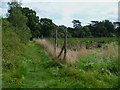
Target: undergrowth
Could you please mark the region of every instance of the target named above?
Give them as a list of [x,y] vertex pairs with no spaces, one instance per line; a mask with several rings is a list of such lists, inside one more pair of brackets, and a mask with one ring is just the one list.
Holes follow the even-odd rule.
[[[8,30],[7,31],[3,31],[3,88],[116,88],[119,86],[118,83],[118,67],[117,58],[115,57],[103,56],[97,55],[102,51],[97,50],[95,53],[91,53],[81,56],[77,61],[77,62],[72,65],[60,65],[62,66],[57,65],[57,63],[58,59],[53,58],[49,56],[41,46],[32,41],[31,41],[25,45],[21,43],[19,39],[15,33]],[[55,60],[56,62],[53,61]]]

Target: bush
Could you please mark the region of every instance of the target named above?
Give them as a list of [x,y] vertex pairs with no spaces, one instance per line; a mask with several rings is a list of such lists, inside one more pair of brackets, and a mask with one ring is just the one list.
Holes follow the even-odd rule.
[[32,35],[31,34],[30,29],[26,26],[27,27],[19,28],[17,29],[16,32],[17,33],[19,38],[20,38],[21,42],[25,44],[29,41]]
[[3,24],[2,36],[4,37],[2,39],[3,43],[2,41],[3,51],[3,58],[2,62],[3,72],[3,79],[6,79],[3,81],[8,81],[6,82],[10,84],[12,82],[21,84],[20,83],[19,81],[23,78],[27,71],[27,67],[24,61],[24,59],[23,55],[25,51],[25,46],[26,48],[25,44],[21,43],[21,40],[14,30],[14,26],[13,28],[9,23],[10,22],[4,21]]

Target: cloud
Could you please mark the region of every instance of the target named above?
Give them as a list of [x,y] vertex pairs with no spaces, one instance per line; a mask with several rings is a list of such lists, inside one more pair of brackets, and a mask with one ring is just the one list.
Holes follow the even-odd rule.
[[[83,0],[85,1],[81,0],[37,0],[31,1],[33,0],[29,1],[31,0],[21,0],[24,2],[118,2],[120,0]],[[7,1],[9,0],[4,0]]]
[[0,5],[0,15],[6,17],[7,12],[8,8],[7,2],[1,2]]
[[[53,19],[54,22],[59,25],[63,24],[68,26],[72,26],[72,20],[75,19],[79,19],[83,24],[84,25],[88,23],[93,20],[100,20],[109,19],[113,21],[115,21],[117,16],[118,11],[117,9],[117,5],[116,1],[115,3],[109,2],[110,3],[105,2],[107,3],[99,2],[101,3],[95,2],[73,2],[75,3],[67,2],[63,3],[62,1],[61,3],[55,2],[50,2],[49,4],[45,2],[41,2],[43,3],[38,3],[31,6],[32,7],[35,9],[36,7],[37,12],[40,17],[47,17]],[[58,16],[60,17],[57,18],[53,18],[57,16]]]
[[[119,2],[119,0],[18,0],[16,1],[21,1],[25,3],[26,2]],[[11,1],[13,0],[2,0],[0,1],[5,2]]]
[[[99,21],[103,20],[108,19],[112,21],[117,21],[118,14],[118,10],[117,3],[110,3],[112,2],[107,3],[99,2],[101,3],[96,2],[93,2],[89,3],[79,3],[80,7],[78,7],[82,9],[81,10],[79,9],[75,11],[76,10],[72,10],[76,12],[71,13],[72,17],[71,19],[74,18],[75,19],[79,19],[83,24],[84,25],[85,25],[91,21],[94,20],[99,20]],[[87,8],[84,8],[85,6]],[[83,5],[84,7],[82,7]]]
[[[50,1],[52,0],[49,0],[49,2],[45,2],[46,0],[43,3],[43,0],[35,0],[32,2],[31,2],[27,0],[22,0],[22,7],[28,7],[36,11],[38,16],[41,18],[49,18],[53,20],[53,22],[57,24],[58,25],[64,24],[64,25],[68,26],[72,26],[72,21],[73,19],[77,19],[81,21],[83,25],[85,25],[91,21],[94,20],[99,20],[110,19],[112,21],[116,21],[118,16],[118,5],[117,7],[118,3],[116,2],[119,0],[114,0],[114,3],[113,0],[89,0],[89,3],[88,0],[85,0],[81,2],[76,2],[74,1],[76,0],[71,0],[75,2],[52,2]],[[6,9],[9,8],[5,6],[5,4],[4,2],[2,9],[4,12],[2,13],[6,13]],[[8,0],[3,0],[6,1],[10,1]],[[108,1],[106,2],[103,1]],[[55,0],[57,1],[59,0]],[[66,1],[68,0],[64,0]],[[80,0],[78,0],[80,1],[82,0]]]

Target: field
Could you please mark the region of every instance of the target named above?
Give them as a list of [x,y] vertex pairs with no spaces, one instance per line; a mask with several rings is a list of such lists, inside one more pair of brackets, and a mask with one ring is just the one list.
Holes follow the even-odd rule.
[[[114,44],[114,41],[117,45],[118,39],[119,38],[68,38],[67,43],[68,41],[67,45],[68,43],[67,47],[69,48],[73,48],[73,47],[82,49],[81,48],[81,47],[88,48],[86,49],[93,48],[98,48],[103,46],[101,45],[105,46],[105,45],[110,43],[113,42]],[[58,43],[58,47],[61,47],[63,44],[63,40],[65,39],[61,38],[58,38],[58,42],[56,43]],[[54,43],[54,38],[50,38],[46,40],[50,41],[48,42]]]
[[[95,48],[89,48],[92,49],[92,52],[89,52],[81,54],[81,56],[77,57],[77,59],[75,63],[66,65],[60,65],[55,62],[55,60],[59,60],[49,55],[48,53],[42,45],[35,43],[37,42],[31,41],[25,45],[20,44],[20,43],[17,37],[14,33],[9,33],[11,32],[7,31],[3,33],[3,47],[5,51],[3,51],[4,57],[3,55],[3,59],[11,58],[6,62],[4,59],[3,62],[6,67],[3,68],[3,88],[10,88],[8,87],[15,88],[19,88],[17,87],[24,88],[74,88],[116,88],[119,86],[118,83],[118,47],[116,39],[105,39],[109,42],[103,41],[107,43],[103,44],[102,43],[102,47],[98,48],[94,47]],[[87,42],[91,40],[87,39],[74,39],[74,38],[67,41],[70,42],[69,47],[68,45],[69,50],[72,46],[73,48],[72,44],[78,46],[77,50],[90,50],[85,48],[84,49],[79,49],[81,46],[79,48],[79,44],[84,44],[83,46],[86,47],[87,44],[83,41]],[[21,63],[22,63],[22,67],[15,68],[13,69],[7,67],[13,64],[13,63],[17,65],[15,67]],[[54,44],[52,39],[47,39],[49,43],[50,42]],[[62,43],[62,39],[59,39],[59,48],[60,46],[61,48],[60,43]],[[96,40],[94,41],[98,41],[98,39],[92,39],[91,41]],[[14,36],[10,38],[12,39],[10,40],[9,40],[9,36]],[[107,46],[106,50],[103,46],[105,45]],[[20,51],[22,50],[23,47],[25,51]],[[13,47],[13,45],[14,45],[19,47]],[[13,60],[16,60],[20,62],[16,62]],[[12,44],[11,40],[13,40],[14,41]],[[106,40],[104,39],[99,39],[102,40]],[[12,47],[12,52],[11,50]],[[24,61],[22,62],[19,61]]]

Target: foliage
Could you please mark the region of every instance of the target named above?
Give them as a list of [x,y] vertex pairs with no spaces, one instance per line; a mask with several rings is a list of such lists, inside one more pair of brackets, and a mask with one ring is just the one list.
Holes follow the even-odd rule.
[[36,11],[33,10],[28,8],[29,7],[24,7],[26,8],[22,8],[22,13],[28,18],[27,25],[30,29],[31,30],[32,38],[37,38],[41,36],[41,26],[39,22],[39,18],[40,17],[36,16]]
[[78,28],[81,27],[81,22],[78,20],[74,20],[72,21],[73,25],[74,28]]
[[[11,30],[15,28],[11,27],[10,28],[9,22],[5,21],[3,22],[7,22],[5,23],[7,24],[3,23],[3,29],[2,34],[3,38],[2,42],[3,40],[2,44],[3,48],[3,56],[2,61],[3,59],[2,63],[3,67],[2,65],[3,69],[3,83],[7,82],[9,86],[9,84],[11,83],[13,83],[18,86],[15,86],[16,87],[18,87],[20,85],[20,81],[24,76],[27,72],[26,63],[22,60],[24,59],[23,55],[25,47],[24,44],[22,44],[20,39],[16,33],[15,34],[15,30]],[[11,86],[9,87],[13,87],[14,86]]]
[[[117,88],[118,86],[118,67],[117,63],[116,58],[108,56],[102,57],[104,56],[99,57],[98,54],[102,51],[97,51],[97,53],[91,53],[81,57],[79,59],[76,63],[71,66],[64,66],[62,67],[55,65],[51,57],[47,55],[42,47],[38,45],[33,42],[30,42],[25,45],[24,44],[20,42],[20,40],[18,36],[14,31],[14,27],[10,25],[9,21],[3,20],[3,88],[7,87],[10,88],[27,88],[25,87],[34,88]],[[94,42],[99,41],[112,42],[117,39],[109,38],[92,38],[76,39],[71,38],[68,40],[75,44],[79,44],[83,42],[88,42],[88,40],[90,40]],[[60,42],[63,40],[61,39],[58,41]]]
[[25,26],[27,22],[27,18],[23,15],[21,11],[21,7],[19,3],[16,1],[14,2],[8,3],[9,7],[8,14],[8,19],[13,26],[16,27],[21,27]]
[[[38,38],[43,36],[46,37],[54,37],[55,31],[56,30],[58,30],[58,37],[64,37],[64,34],[65,28],[61,28],[65,25],[61,25],[59,26],[52,22],[52,20],[48,18],[41,18],[40,20],[38,16],[36,16],[36,11],[32,9],[30,9],[27,7],[22,8],[20,4],[17,2],[13,2],[9,3],[9,5],[10,9],[8,10],[9,14],[8,15],[8,19],[11,23],[12,25],[19,27],[26,27],[25,24],[27,24],[27,25],[30,29],[32,36],[32,38]],[[118,26],[115,30],[115,24],[116,26],[117,22],[115,22],[116,24],[113,23],[108,20],[98,21],[90,21],[92,22],[88,25],[82,26],[80,21],[78,20],[73,20],[72,23],[73,23],[73,27],[68,27],[64,26],[68,29],[68,37],[75,37],[79,38],[90,37],[113,37],[117,36],[119,31],[119,27]],[[26,28],[25,28],[23,29],[28,29]]]
[[22,9],[20,5],[16,0],[15,2],[7,3],[9,4],[9,8],[10,8],[8,11],[9,15],[8,13],[8,21],[9,21],[11,25],[15,27],[14,29],[19,36],[19,37],[23,43],[27,43],[29,40],[31,36],[30,30],[26,25],[27,21],[27,17],[24,15],[22,13],[21,9]]
[[[57,30],[57,34],[58,32],[57,37],[60,38],[64,38],[65,36],[65,29],[66,31],[67,27],[63,25],[60,25]],[[67,37],[71,37],[71,35],[68,31],[67,33]]]
[[96,21],[92,21],[93,24],[89,27],[91,27],[92,36],[97,37],[112,37],[117,34],[115,34],[114,25],[112,24],[113,23],[108,20],[105,20],[100,22],[99,21],[95,22]]
[[41,18],[40,21],[42,31],[41,31],[44,37],[51,37],[52,35],[53,30],[56,30],[54,29],[55,25],[52,21],[51,19],[45,18]]
[[[68,28],[68,31],[71,33],[72,37],[112,37],[116,36],[116,31],[113,23],[108,20],[98,21],[90,21],[93,23],[89,23],[91,24],[85,26],[81,26],[81,22],[78,20],[73,20],[73,28]],[[75,34],[72,34],[73,33]]]
[[[111,42],[118,43],[118,38],[113,37],[115,38],[111,37],[109,38],[103,37],[101,38],[68,38],[67,43],[67,47],[70,49],[77,49],[84,48],[88,49],[101,48],[107,48],[106,44],[110,44]],[[62,47],[64,40],[64,38],[58,38],[57,42],[58,41],[57,45],[58,43],[58,47]],[[52,43],[54,43],[54,39],[52,38],[48,38],[47,40]]]
[[[79,58],[79,59],[76,63],[71,66],[66,66],[60,67],[56,65],[56,66],[52,63],[54,63],[52,59],[47,55],[42,47],[38,45],[33,42],[30,42],[26,48],[24,54],[24,58],[26,65],[27,63],[28,69],[27,67],[28,71],[26,75],[25,75],[23,80],[21,80],[21,84],[17,87],[27,88],[25,87],[34,88],[117,88],[118,86],[118,68],[117,63],[114,57],[106,57],[106,59],[102,58],[99,58],[96,54],[100,52],[87,54]],[[16,86],[11,86],[12,84],[14,85],[14,82],[8,85],[8,82],[2,82],[4,83],[4,87],[14,87]]]
[[[36,38],[44,36],[45,37],[54,37],[55,32],[53,31],[58,30],[58,37],[62,37],[65,35],[63,34],[65,30],[63,29],[66,29],[61,27],[65,25],[61,25],[59,26],[52,22],[52,20],[48,18],[41,18],[40,20],[38,16],[36,16],[36,11],[32,9],[30,9],[27,7],[22,8],[21,6],[22,5],[17,2],[10,2],[12,3],[7,3],[9,4],[9,8],[8,12],[9,12],[8,16],[8,20],[10,21],[13,26],[18,27],[27,27],[24,25],[28,24],[27,25],[30,29],[31,30],[32,38]],[[119,31],[119,28],[120,27],[115,28],[115,25],[118,24],[118,26],[120,25],[117,22],[113,23],[108,20],[98,21],[90,21],[92,22],[88,25],[82,26],[80,21],[78,20],[73,20],[72,23],[73,23],[73,27],[68,27],[64,26],[68,29],[68,37],[76,37],[78,38],[83,37],[81,38],[88,37],[114,37],[118,35]],[[23,29],[27,29],[29,28],[25,28]]]
[[114,22],[115,30],[116,35],[119,37],[120,33],[120,22]]

